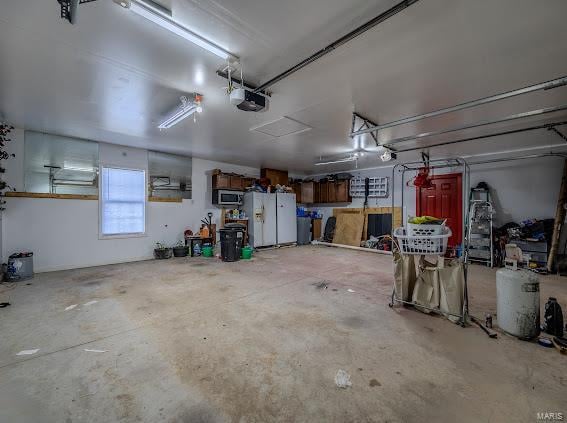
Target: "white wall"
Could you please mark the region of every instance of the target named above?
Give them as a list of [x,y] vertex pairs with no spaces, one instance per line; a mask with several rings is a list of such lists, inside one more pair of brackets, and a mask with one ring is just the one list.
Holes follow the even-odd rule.
[[511,221],[519,222],[529,218],[535,218],[539,219],[554,218],[559,194],[564,163],[564,159],[553,157],[535,159],[473,166],[471,170],[471,185],[476,186],[478,182],[485,181],[491,188],[492,199],[497,212],[494,219],[496,225],[501,225]]
[[[495,210],[494,223],[497,227],[511,221],[519,222],[529,218],[543,219],[548,218],[554,218],[559,192],[563,168],[563,159],[555,157],[542,158],[471,166],[471,187],[475,186],[482,181],[486,182],[490,187]],[[388,167],[349,172],[362,177],[373,176],[392,176],[392,167]],[[404,205],[407,209],[407,213],[412,216],[415,212],[415,188],[406,186],[404,194]],[[391,197],[392,187],[390,187],[390,196],[386,199],[369,199],[368,207],[391,207]],[[340,204],[322,207],[315,206],[311,208],[321,210],[323,214],[323,226],[328,217],[332,215],[333,208],[346,206]],[[395,195],[396,205],[400,205],[401,178],[396,177]],[[347,207],[362,207],[364,199],[354,199]],[[467,159],[471,161],[482,160],[482,157]],[[411,179],[410,173],[407,172],[405,180]],[[441,174],[441,170],[434,173]]]
[[[24,250],[34,252],[34,268],[38,272],[84,267],[148,259],[152,258],[155,242],[170,244],[182,239],[184,230],[189,228],[195,231],[199,229],[201,220],[209,211],[214,212],[216,224],[221,211],[212,205],[211,182],[210,174],[213,169],[219,168],[227,172],[234,172],[254,176],[259,175],[259,169],[193,158],[192,182],[193,186],[193,198],[179,203],[147,202],[147,236],[136,238],[110,239],[99,239],[98,220],[98,201],[25,198],[7,198],[6,210],[2,219],[2,257],[5,262],[11,253]],[[147,169],[147,150],[104,144],[100,144],[100,163],[126,167]],[[23,190],[23,130],[16,130],[11,149],[17,153],[17,158],[6,162],[6,180],[18,190]]]

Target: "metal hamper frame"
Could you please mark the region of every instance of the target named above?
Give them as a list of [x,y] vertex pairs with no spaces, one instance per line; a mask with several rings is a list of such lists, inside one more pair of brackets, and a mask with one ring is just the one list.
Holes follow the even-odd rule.
[[[470,183],[470,166],[464,158],[453,158],[429,160],[429,169],[456,168],[462,168],[462,199],[463,203],[462,208],[462,230],[461,255],[464,268],[464,281],[463,304],[462,313],[458,315],[442,311],[438,309],[425,306],[409,301],[405,301],[396,297],[395,280],[390,305],[388,306],[393,307],[395,303],[401,303],[416,306],[443,314],[460,318],[460,324],[464,327],[467,323],[467,319],[469,311],[468,306],[468,279],[467,275],[468,265],[468,235],[467,231],[468,225],[468,195]],[[403,213],[404,207],[405,176],[406,172],[415,172],[424,167],[423,161],[416,161],[414,162],[398,163],[393,167],[391,184],[392,188],[392,206],[391,211],[393,216],[395,207],[396,177],[396,172],[401,173],[401,199],[402,221],[403,226],[406,226],[406,218]],[[392,227],[392,238],[394,239],[394,227]]]

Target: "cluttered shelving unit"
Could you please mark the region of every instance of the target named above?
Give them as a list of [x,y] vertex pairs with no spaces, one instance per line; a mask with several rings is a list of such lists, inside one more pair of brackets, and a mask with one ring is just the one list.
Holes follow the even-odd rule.
[[492,268],[494,264],[493,232],[492,234],[494,209],[491,200],[489,188],[486,186],[479,186],[471,189],[469,199],[470,208],[469,213],[469,220],[467,230],[467,235],[469,247],[468,257],[471,262],[478,262],[483,263]]

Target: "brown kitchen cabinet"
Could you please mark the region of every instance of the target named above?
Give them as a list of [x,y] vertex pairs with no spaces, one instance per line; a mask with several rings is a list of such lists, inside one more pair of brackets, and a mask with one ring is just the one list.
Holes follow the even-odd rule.
[[296,194],[296,203],[302,203],[302,183],[296,182],[291,185],[294,193]]
[[329,198],[328,194],[329,190],[329,182],[320,182],[319,185],[320,188],[319,193],[319,202],[322,203],[327,203],[329,202]]
[[243,188],[242,185],[242,180],[243,178],[239,175],[231,175],[230,178],[230,187],[231,189],[240,190]]
[[335,182],[335,201],[339,203],[340,202],[351,202],[352,200],[350,196],[349,189],[350,181],[348,180],[344,180],[346,181],[339,181]]
[[321,201],[321,187],[320,183],[316,182],[314,182],[314,203],[320,203]]
[[303,182],[301,185],[301,202],[309,204],[310,203],[315,203],[315,184],[317,184],[313,181],[309,181],[311,182]]
[[270,180],[270,184],[274,186],[280,184],[278,185],[283,185],[287,186],[289,183],[288,172],[274,169],[262,168],[261,171],[261,178],[265,178]]
[[255,181],[255,178],[249,177],[243,177],[242,180],[242,188],[245,189],[253,185]]
[[315,182],[317,181],[304,182],[300,184],[302,190],[295,189],[296,193],[301,192],[301,195],[298,194],[298,203],[309,204],[340,203],[345,203],[353,201],[349,194],[350,180],[346,180],[344,181],[333,181]]
[[255,180],[255,178],[237,174],[231,173],[224,173],[219,169],[214,171],[212,178],[212,186],[213,190],[221,189],[242,191],[253,184]]
[[213,175],[212,184],[213,189],[230,189],[231,184],[230,175],[221,173],[218,173]]
[[327,182],[327,202],[331,203],[335,203],[337,202],[336,189],[336,183],[332,181],[333,182]]

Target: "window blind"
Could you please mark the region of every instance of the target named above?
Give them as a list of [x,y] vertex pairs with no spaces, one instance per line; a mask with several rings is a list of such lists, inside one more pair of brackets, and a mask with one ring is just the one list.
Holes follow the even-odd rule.
[[102,168],[101,189],[101,235],[135,234],[141,234],[145,233],[145,215],[146,193],[145,171],[141,170],[132,170],[104,167]]

